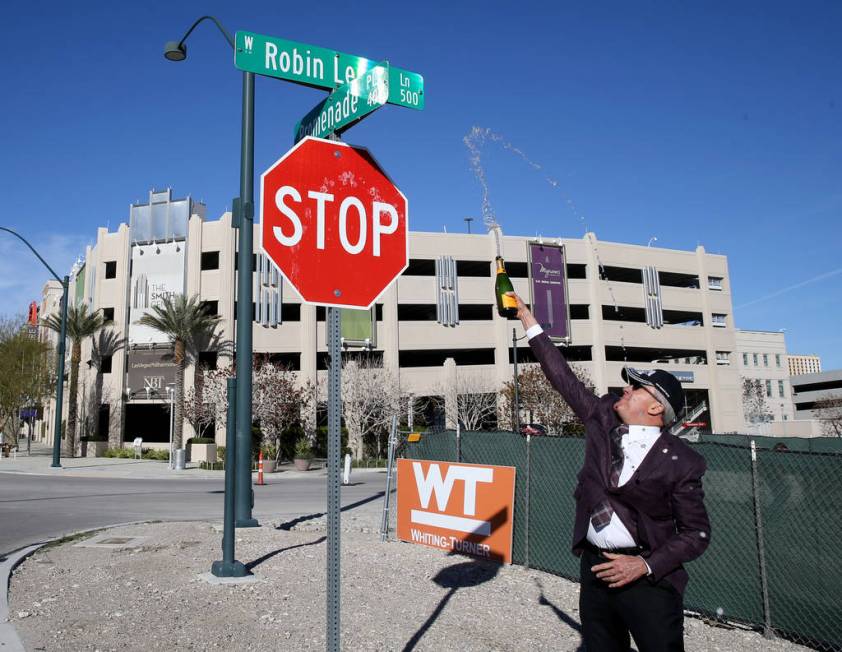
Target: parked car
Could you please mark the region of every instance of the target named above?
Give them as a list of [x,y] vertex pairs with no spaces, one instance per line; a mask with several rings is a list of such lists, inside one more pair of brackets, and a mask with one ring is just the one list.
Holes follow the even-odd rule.
[[520,435],[547,435],[547,428],[540,424],[533,423],[531,424],[520,424]]

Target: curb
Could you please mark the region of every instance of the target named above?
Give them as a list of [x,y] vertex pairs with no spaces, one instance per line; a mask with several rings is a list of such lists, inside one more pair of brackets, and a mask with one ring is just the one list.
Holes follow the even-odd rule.
[[140,520],[90,528],[68,533],[9,552],[5,558],[0,558],[0,579],[3,589],[0,593],[0,648],[4,652],[25,652],[25,648],[15,628],[10,619],[9,604],[9,593],[12,573],[17,566],[39,549],[51,543],[84,534],[117,527],[157,522],[157,520]]

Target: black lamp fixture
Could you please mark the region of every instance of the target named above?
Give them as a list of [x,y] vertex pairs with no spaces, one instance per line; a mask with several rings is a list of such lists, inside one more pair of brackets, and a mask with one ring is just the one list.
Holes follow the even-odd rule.
[[164,47],[164,55],[167,60],[172,61],[183,61],[187,57],[186,45],[180,42],[172,41],[167,41]]

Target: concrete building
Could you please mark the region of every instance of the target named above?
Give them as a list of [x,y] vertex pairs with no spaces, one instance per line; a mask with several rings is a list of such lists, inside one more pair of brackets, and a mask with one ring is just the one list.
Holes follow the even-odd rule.
[[[623,386],[620,374],[623,364],[643,368],[665,366],[680,377],[686,390],[689,417],[704,430],[733,433],[743,428],[740,394],[740,369],[733,317],[727,258],[703,250],[683,251],[599,241],[593,233],[581,238],[563,238],[549,242],[565,246],[571,341],[563,352],[587,371],[599,393]],[[146,441],[166,441],[166,388],[175,376],[164,360],[168,345],[159,336],[135,325],[137,318],[163,293],[182,292],[200,297],[220,318],[223,337],[234,340],[236,239],[229,212],[214,221],[204,220],[204,207],[189,200],[173,200],[171,191],[151,192],[148,204],[132,205],[129,224],[121,224],[115,231],[99,228],[95,244],[86,250],[81,283],[79,269],[74,277],[75,297],[102,311],[114,329],[130,343],[114,356],[103,375],[109,414],[102,419],[127,442],[139,435]],[[453,358],[459,379],[474,392],[497,392],[512,375],[512,332],[523,335],[519,323],[499,317],[494,307],[493,268],[496,244],[491,234],[410,233],[410,267],[380,298],[375,311],[376,344],[373,352],[396,377],[402,392],[418,396],[441,395],[446,382],[444,362]],[[255,255],[254,351],[297,371],[301,380],[315,381],[326,376],[325,309],[302,304],[294,290],[262,256]],[[517,292],[528,298],[527,237],[503,236],[500,249]],[[453,289],[443,288],[437,272],[452,259]],[[528,364],[534,360],[525,339],[518,343],[519,362]],[[186,387],[193,385],[195,369],[187,370]],[[44,315],[56,306],[45,297]],[[86,342],[82,360],[90,359],[90,345]],[[205,362],[216,365],[215,355],[207,353]],[[94,382],[92,369],[85,382]],[[445,304],[453,311],[442,315]],[[261,238],[256,225],[255,244]]]
[[795,418],[787,359],[785,337],[783,332],[736,330],[736,347],[738,368],[741,377],[760,381],[765,397],[766,404],[772,415],[773,422],[790,421]]
[[788,360],[789,372],[790,376],[797,376],[807,374],[821,373],[821,360],[819,356],[815,355],[789,355]]
[[[794,376],[791,380],[793,388],[796,414],[797,418],[824,420],[830,418],[842,421],[842,370],[832,370],[819,373]],[[828,399],[840,401],[839,406],[823,406],[819,403]]]

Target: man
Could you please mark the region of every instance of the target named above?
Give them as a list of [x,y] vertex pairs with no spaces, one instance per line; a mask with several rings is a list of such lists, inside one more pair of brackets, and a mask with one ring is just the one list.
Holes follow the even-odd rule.
[[704,458],[667,430],[683,407],[683,391],[678,380],[666,371],[622,370],[627,383],[622,398],[611,395],[597,397],[580,382],[518,295],[511,293],[517,300],[518,312],[532,349],[550,383],[562,395],[586,428],[585,458],[575,491],[576,509],[572,549],[581,559],[580,611],[584,643],[589,652],[627,651],[632,635],[640,652],[683,649],[683,593],[689,577],[682,565],[701,555],[710,542],[710,525],[704,504],[701,480],[706,468]]

